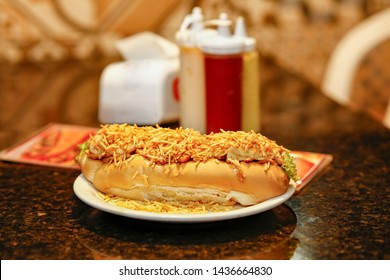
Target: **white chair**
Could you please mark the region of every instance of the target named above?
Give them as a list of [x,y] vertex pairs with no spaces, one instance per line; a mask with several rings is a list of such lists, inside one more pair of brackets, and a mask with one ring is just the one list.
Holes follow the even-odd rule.
[[[325,71],[321,86],[324,93],[341,104],[346,105],[350,104],[353,88],[354,78],[357,70],[365,56],[377,46],[383,42],[390,39],[390,7],[369,17],[354,27],[339,41],[331,55],[330,59]],[[390,97],[387,103],[387,108],[381,120],[386,127],[390,129]],[[390,60],[387,63],[386,67],[390,67]],[[390,87],[388,90],[390,92]]]

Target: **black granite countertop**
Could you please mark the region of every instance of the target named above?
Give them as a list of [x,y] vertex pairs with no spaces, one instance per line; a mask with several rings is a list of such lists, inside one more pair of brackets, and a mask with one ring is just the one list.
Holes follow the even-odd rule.
[[[390,259],[390,247],[387,239],[390,233],[389,211],[390,199],[390,131],[368,117],[336,104],[299,77],[282,70],[271,62],[265,62],[269,72],[262,78],[262,133],[290,149],[333,154],[334,161],[307,186],[284,204],[273,209],[253,216],[227,221],[192,224],[177,224],[142,221],[109,214],[86,205],[74,195],[72,186],[80,171],[14,163],[0,162],[0,225],[0,259]],[[2,71],[11,78],[3,80],[5,90],[0,93],[2,100],[6,100],[5,95],[17,90],[19,94],[7,111],[2,111],[1,138],[1,148],[5,148],[25,137],[33,131],[51,121],[87,125],[97,125],[96,116],[97,84],[100,72],[104,64],[91,63],[75,68],[73,64],[40,66],[25,65],[22,69],[12,68]],[[16,76],[33,75],[36,80],[41,79],[43,84],[23,86],[16,83]],[[76,102],[87,95],[87,102]],[[33,101],[31,108],[24,104]],[[47,81],[47,76],[58,78]]]

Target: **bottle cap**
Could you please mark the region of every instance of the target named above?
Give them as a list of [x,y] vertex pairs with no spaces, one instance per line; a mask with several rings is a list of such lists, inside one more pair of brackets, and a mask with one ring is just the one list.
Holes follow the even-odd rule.
[[193,46],[197,46],[202,39],[203,38],[208,38],[216,35],[217,31],[209,29],[205,29],[204,22],[204,18],[200,7],[195,7],[192,9],[192,13],[186,16],[185,17],[180,27],[178,32],[176,34],[176,40],[179,45],[191,47]]
[[248,37],[246,31],[246,29],[244,20],[245,19],[241,16],[237,18],[235,27],[234,36],[236,37],[243,38],[244,40],[245,47],[244,48],[245,51],[252,51],[255,49],[256,45],[256,39],[252,37]]
[[214,24],[218,26],[217,30],[218,34],[214,36],[207,38],[203,38],[200,44],[201,48],[204,53],[215,54],[222,54],[220,55],[229,54],[236,54],[241,53],[244,49],[244,39],[237,36],[231,36],[230,28],[231,22],[225,13],[221,13],[218,20],[212,20],[206,23],[209,24]]

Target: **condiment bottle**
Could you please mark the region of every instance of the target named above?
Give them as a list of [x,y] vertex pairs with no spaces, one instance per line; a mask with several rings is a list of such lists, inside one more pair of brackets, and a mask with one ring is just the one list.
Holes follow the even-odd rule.
[[247,131],[253,130],[257,132],[261,130],[260,91],[260,74],[259,55],[256,49],[256,39],[247,36],[243,17],[238,17],[236,21],[234,36],[244,39],[245,44],[243,56],[242,99],[242,121],[241,126],[242,130]]
[[243,62],[242,53],[244,49],[244,40],[237,36],[232,36],[230,32],[230,20],[228,20],[227,15],[222,13],[218,21],[218,35],[202,40],[201,47],[204,56],[205,70],[206,109],[206,133],[221,131],[221,129],[234,131],[241,130],[241,126],[242,120],[241,116],[242,112],[242,80]]
[[199,7],[195,7],[190,15],[186,16],[176,36],[177,42],[180,48],[180,66],[179,79],[180,125],[185,128],[192,128],[202,133],[206,133],[206,117],[204,67],[204,63],[203,56],[198,44],[201,38],[216,35],[216,30],[206,29],[204,28],[202,11]]

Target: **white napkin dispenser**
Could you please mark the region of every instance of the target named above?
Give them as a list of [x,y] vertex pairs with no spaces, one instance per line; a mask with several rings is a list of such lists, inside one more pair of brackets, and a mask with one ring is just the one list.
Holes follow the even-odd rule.
[[[123,44],[117,48],[123,49],[126,43],[131,53],[122,54],[128,61],[118,62],[108,65],[104,70],[101,76],[100,81],[99,111],[98,116],[100,123],[123,123],[145,125],[152,125],[178,121],[179,117],[178,82],[178,76],[180,64],[178,56],[174,55],[177,47],[173,45],[169,56],[161,47],[161,53],[155,52],[163,39],[154,34],[146,33],[121,43]],[[142,39],[146,39],[145,44],[142,44]],[[151,55],[151,49],[156,53]]]

